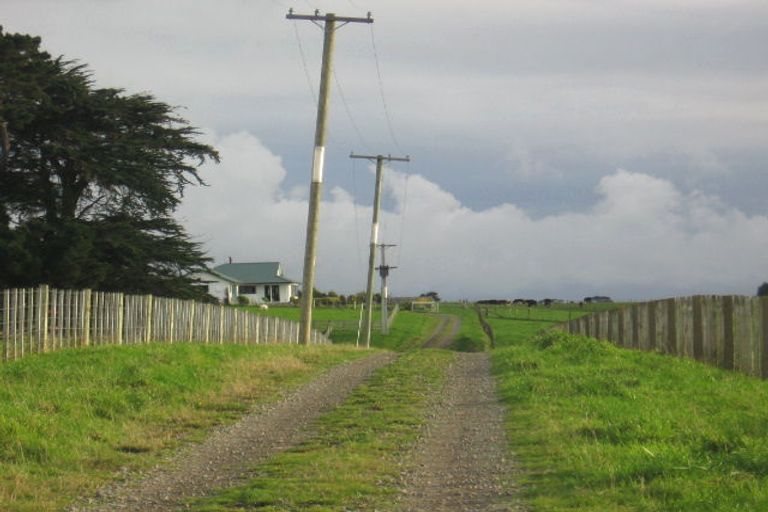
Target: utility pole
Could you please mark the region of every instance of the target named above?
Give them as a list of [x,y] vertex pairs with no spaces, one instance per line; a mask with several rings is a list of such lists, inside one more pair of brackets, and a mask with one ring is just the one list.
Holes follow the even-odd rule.
[[349,158],[358,159],[376,160],[376,177],[370,245],[368,273],[366,293],[365,332],[365,338],[366,348],[370,347],[372,323],[373,293],[373,288],[375,260],[375,254],[378,238],[379,221],[378,221],[381,199],[380,195],[382,182],[383,166],[383,161],[399,161],[410,162],[410,157],[397,157],[378,155],[357,155],[352,153]]
[[387,301],[388,297],[387,280],[390,270],[398,267],[386,265],[386,249],[397,246],[392,244],[380,244],[378,245],[381,250],[381,264],[378,268],[381,282],[381,318],[382,334],[387,335],[389,326],[388,319],[388,305]]
[[320,86],[318,102],[313,160],[312,167],[308,215],[302,287],[302,308],[299,335],[299,343],[306,345],[310,344],[312,320],[313,297],[315,278],[317,236],[319,222],[319,211],[322,189],[327,117],[329,105],[329,85],[332,72],[332,64],[335,30],[349,23],[374,23],[370,13],[364,18],[340,17],[330,12],[322,16],[317,9],[313,15],[294,14],[293,9],[289,9],[286,19],[311,21],[319,26],[324,22],[324,39]]

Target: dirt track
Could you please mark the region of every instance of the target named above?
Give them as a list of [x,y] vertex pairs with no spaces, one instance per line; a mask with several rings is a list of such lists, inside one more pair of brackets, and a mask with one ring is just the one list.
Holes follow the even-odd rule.
[[[403,511],[521,511],[526,509],[516,504],[515,468],[508,456],[508,447],[504,430],[504,411],[497,399],[494,380],[491,375],[489,353],[456,353],[456,360],[449,369],[441,395],[434,400],[423,436],[405,460],[401,494],[394,506]],[[380,354],[336,367],[315,381],[304,386],[279,403],[266,406],[233,425],[214,432],[204,443],[184,449],[170,461],[140,477],[106,487],[94,498],[70,508],[70,512],[105,511],[160,511],[183,510],[186,501],[242,482],[252,467],[274,454],[296,445],[311,435],[307,428],[314,419],[341,403],[351,391],[378,369],[397,358],[392,354]],[[446,348],[453,342],[460,327],[460,320],[452,315],[441,315],[440,322],[423,346],[427,348]]]
[[439,322],[427,340],[422,346],[425,348],[449,348],[453,342],[461,326],[460,319],[454,315],[439,315]]
[[408,462],[409,471],[404,475],[404,485],[399,509],[405,511],[521,511],[525,509],[515,503],[514,465],[507,455],[508,447],[504,430],[504,410],[496,398],[495,383],[490,373],[490,362],[488,353],[458,353],[456,363],[450,368],[441,398],[433,407],[433,415],[422,439]]
[[306,385],[278,403],[267,406],[234,424],[216,431],[203,443],[183,450],[169,462],[137,479],[103,488],[97,497],[86,503],[71,507],[69,511],[88,512],[134,511],[138,512],[183,510],[182,504],[188,499],[206,495],[217,489],[231,486],[241,481],[255,464],[308,438],[311,434],[307,428],[313,420],[342,402],[347,395],[377,369],[393,361],[396,356],[392,354],[380,354],[335,367],[318,379]]

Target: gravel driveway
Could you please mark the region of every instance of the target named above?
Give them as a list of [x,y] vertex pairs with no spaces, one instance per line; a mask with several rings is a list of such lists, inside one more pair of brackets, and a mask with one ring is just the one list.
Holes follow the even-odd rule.
[[497,400],[494,380],[490,373],[489,353],[456,353],[457,360],[449,370],[441,398],[436,401],[425,434],[407,462],[403,488],[399,509],[405,511],[521,511],[526,509],[516,503],[515,468],[508,455],[508,446],[504,430],[504,409]]
[[274,454],[296,445],[309,437],[312,433],[307,428],[313,420],[342,402],[350,393],[377,369],[391,362],[397,357],[393,354],[383,353],[340,365],[331,369],[324,375],[299,389],[280,402],[264,406],[236,423],[216,430],[201,444],[184,448],[168,462],[138,478],[103,488],[96,497],[69,508],[73,512],[91,512],[134,511],[138,512],[184,510],[183,503],[191,498],[207,495],[217,489],[231,486],[241,482],[247,477],[250,468]]

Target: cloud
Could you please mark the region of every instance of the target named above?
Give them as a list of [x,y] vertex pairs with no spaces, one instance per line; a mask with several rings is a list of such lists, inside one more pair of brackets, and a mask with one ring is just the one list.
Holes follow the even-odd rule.
[[[196,125],[209,126],[224,134],[247,129],[284,157],[287,195],[300,199],[307,166],[297,160],[312,138],[323,32],[310,23],[285,20],[289,6],[306,13],[314,8],[346,15],[363,15],[370,9],[377,21],[370,27],[350,25],[339,32],[334,58],[336,77],[329,121],[329,153],[353,150],[412,154],[417,171],[475,208],[489,208],[505,200],[546,213],[557,213],[560,200],[570,209],[584,209],[599,178],[623,166],[672,180],[682,194],[699,189],[721,194],[742,210],[765,214],[762,192],[768,185],[764,164],[768,156],[768,61],[763,50],[768,44],[768,4],[763,0],[590,0],[521,0],[513,2],[477,0],[469,10],[460,0],[423,1],[317,0],[295,4],[287,1],[115,0],[3,0],[4,29],[40,35],[49,51],[89,63],[98,84],[154,93],[161,101],[188,107],[179,113]],[[388,112],[403,151],[393,143],[378,85],[381,70]],[[552,184],[568,186],[568,194],[540,194]],[[351,188],[349,181],[329,174],[329,185]],[[312,91],[308,90],[305,72],[311,76]],[[302,62],[297,34],[306,59]]]
[[[628,300],[695,293],[751,293],[768,275],[760,255],[768,253],[768,216],[749,216],[723,203],[717,197],[699,192],[683,193],[668,180],[620,168],[594,185],[598,200],[584,212],[565,211],[535,219],[513,203],[474,211],[437,184],[417,174],[412,176],[387,168],[386,191],[391,207],[382,213],[384,243],[403,243],[394,254],[397,267],[390,280],[393,295],[408,295],[434,289],[449,298],[515,297],[522,296],[575,298],[598,293]],[[221,165],[206,167],[203,173],[211,187],[190,190],[179,213],[189,230],[203,239],[218,262],[231,255],[238,261],[282,260],[289,275],[297,279],[301,277],[307,206],[305,196],[283,191],[286,172],[280,159],[251,134],[240,132],[215,139],[223,158]],[[349,191],[336,186],[329,190],[322,205],[317,287],[348,293],[364,287],[371,208],[357,203]]]

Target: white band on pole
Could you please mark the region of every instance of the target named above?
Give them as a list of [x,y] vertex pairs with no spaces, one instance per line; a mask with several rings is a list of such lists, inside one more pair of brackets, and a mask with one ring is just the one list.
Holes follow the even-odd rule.
[[376,244],[378,240],[378,235],[379,225],[378,223],[374,223],[372,224],[371,237],[371,242],[372,244]]
[[325,151],[325,147],[321,146],[316,146],[314,150],[314,154],[312,170],[312,181],[316,183],[322,183],[323,179],[324,155]]

